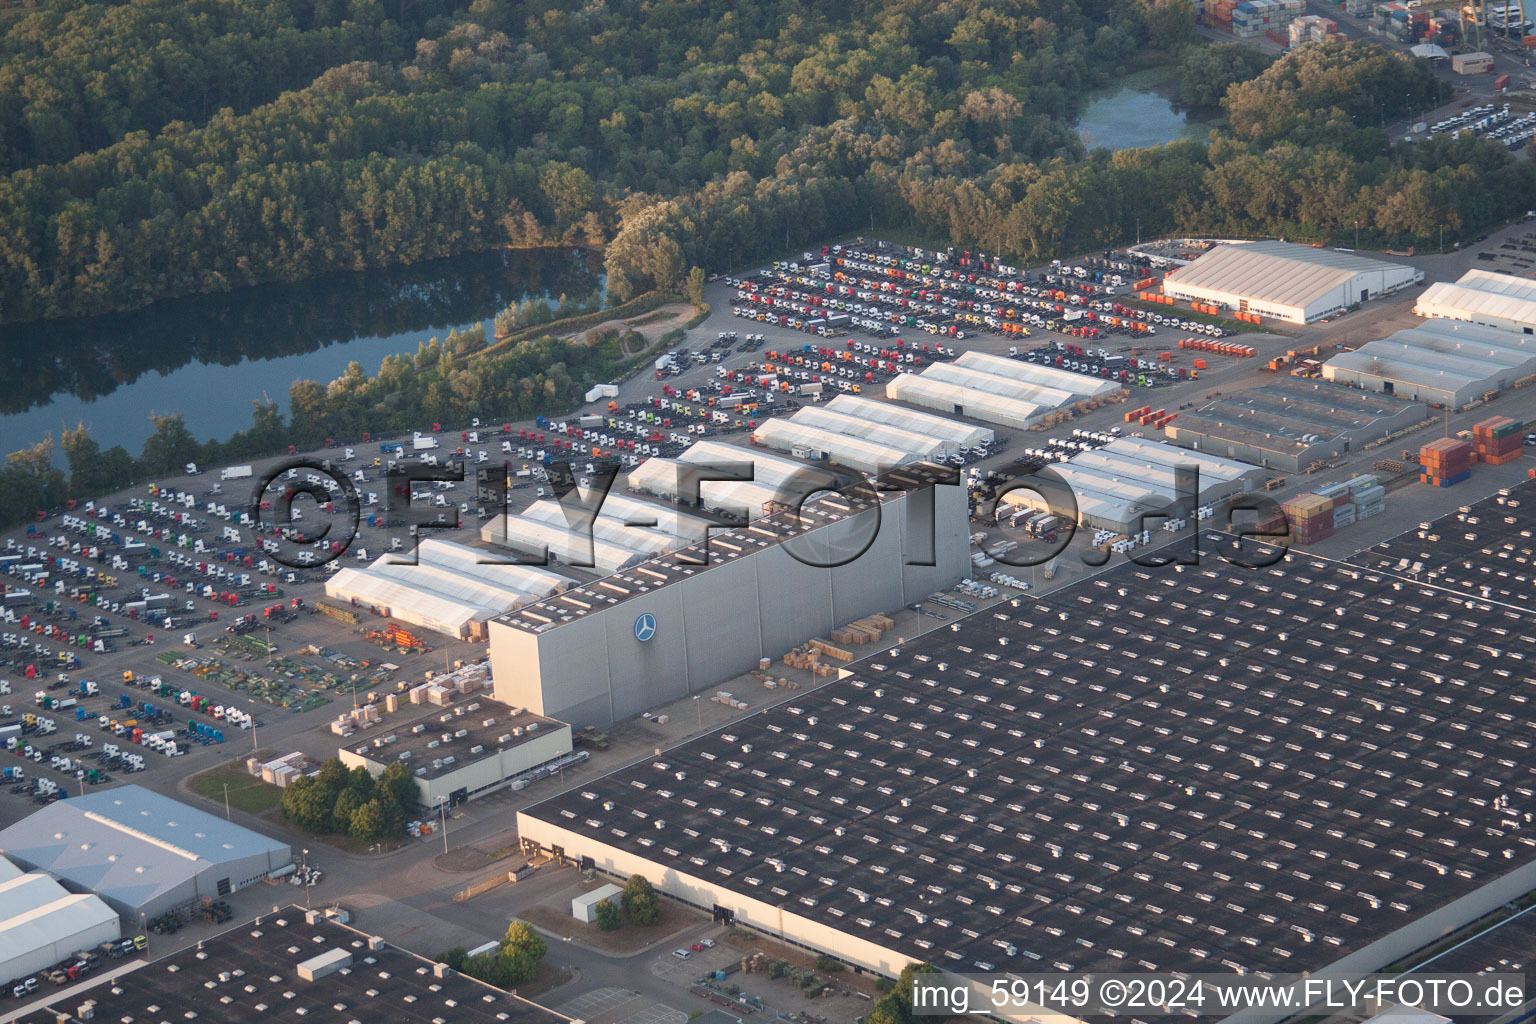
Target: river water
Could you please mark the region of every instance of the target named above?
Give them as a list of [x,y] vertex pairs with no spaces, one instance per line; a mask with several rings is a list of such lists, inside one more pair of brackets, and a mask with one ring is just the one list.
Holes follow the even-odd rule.
[[294,284],[270,285],[164,302],[135,312],[83,319],[41,322],[0,328],[0,375],[8,385],[0,391],[0,454],[18,449],[84,421],[103,448],[119,443],[136,455],[152,431],[147,415],[181,412],[190,431],[200,439],[223,439],[251,424],[252,402],[268,396],[286,410],[290,382],[307,378],[325,383],[341,375],[354,359],[371,376],[387,354],[414,352],[420,343],[484,322],[489,333],[491,318],[510,303],[534,297],[579,299],[603,287],[599,260],[581,249],[477,254],[372,271],[331,274]]
[[1188,117],[1187,113],[1176,108],[1173,102],[1175,80],[1169,78],[1164,68],[1134,73],[1124,78],[1113,92],[1100,93],[1091,100],[1079,119],[1076,131],[1089,149],[1101,147],[1116,150],[1156,146],[1180,139],[1202,140],[1210,128],[1208,124]]

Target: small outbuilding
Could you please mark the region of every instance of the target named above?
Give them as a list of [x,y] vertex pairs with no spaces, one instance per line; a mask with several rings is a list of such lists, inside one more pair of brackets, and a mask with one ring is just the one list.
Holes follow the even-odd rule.
[[573,918],[584,923],[594,923],[596,919],[596,906],[605,899],[617,904],[617,900],[622,891],[618,885],[606,884],[598,888],[574,897],[571,902],[571,911]]

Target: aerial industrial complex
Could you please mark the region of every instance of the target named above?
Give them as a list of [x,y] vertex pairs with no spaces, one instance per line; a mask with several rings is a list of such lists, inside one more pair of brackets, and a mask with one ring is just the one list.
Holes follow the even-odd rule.
[[[1126,563],[1040,600],[1019,599],[875,656],[842,680],[530,808],[518,818],[523,841],[589,861],[611,874],[643,873],[689,904],[727,909],[737,922],[887,974],[916,959],[963,971],[1373,971],[1536,887],[1536,841],[1517,828],[1536,787],[1536,768],[1524,757],[1532,722],[1520,665],[1534,634],[1517,580],[1487,594],[1411,533],[1380,546],[1442,565],[1446,577],[1415,583],[1392,568],[1301,557],[1296,564],[1253,571],[1216,564],[1161,572]],[[1530,544],[1515,526],[1489,525],[1498,507],[1478,508],[1481,555]],[[1433,523],[1427,534],[1458,530],[1453,520]]]
[[355,1020],[452,1021],[470,1024],[563,1024],[568,1018],[340,923],[316,911],[290,907],[274,910],[216,937],[47,1004],[23,1020],[52,1023],[76,1020],[185,1020],[211,1018],[229,1024],[250,1024],[280,1015],[293,1019],[343,1022]]
[[[275,558],[282,530],[254,527],[186,483],[41,519],[4,550],[4,620],[6,789],[34,802],[0,826],[0,954],[25,1021],[193,1019],[652,1024],[706,1011],[808,1024],[872,1019],[872,980],[923,962],[952,971],[1272,974],[1396,971],[1501,922],[1536,890],[1536,758],[1531,757],[1536,474],[1522,463],[1536,435],[1530,281],[1480,270],[1421,290],[1426,266],[1294,243],[1175,239],[1023,272],[975,252],[936,252],[860,239],[708,285],[747,329],[645,355],[629,378],[595,386],[570,418],[443,427],[307,466],[345,466],[366,511],[406,449],[491,468],[458,494],[449,480],[411,497],[440,512],[441,532],[391,535],[390,510],[366,514],[356,546],[306,570]],[[534,923],[550,962],[519,977],[560,994],[552,1010],[467,976],[510,979],[508,922]],[[638,921],[638,874],[667,898],[664,934]],[[313,911],[317,848],[333,842],[335,887]],[[1273,546],[1235,540],[1245,512]],[[277,885],[303,886],[303,911],[271,896]],[[444,951],[436,963],[389,944],[386,937]],[[129,959],[92,986],[92,958]],[[220,472],[222,486],[258,473],[240,465]],[[793,1001],[762,996],[793,977]]]

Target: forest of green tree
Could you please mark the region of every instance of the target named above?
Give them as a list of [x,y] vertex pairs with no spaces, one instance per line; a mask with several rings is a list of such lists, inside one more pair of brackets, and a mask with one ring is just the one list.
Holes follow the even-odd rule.
[[[268,0],[249,6],[214,0],[120,4],[38,0],[37,7],[0,13],[4,84],[0,91],[0,286],[0,321],[73,316],[142,306],[160,298],[497,248],[551,244],[604,245],[616,298],[675,284],[685,270],[809,243],[861,226],[907,226],[1029,260],[1118,239],[1138,216],[1144,228],[1323,236],[1348,222],[1398,238],[1500,217],[1525,172],[1495,147],[1473,142],[1393,146],[1379,125],[1436,102],[1442,89],[1424,67],[1367,44],[1308,45],[1265,70],[1247,49],[1194,46],[1188,0],[986,0],[740,4],[732,0],[594,0],[577,10],[545,0],[453,6],[453,0]],[[1225,106],[1232,127],[1207,142],[1117,154],[1085,154],[1070,124],[1086,92],[1139,61],[1172,60],[1183,50],[1186,103]],[[1466,182],[1492,173],[1493,189],[1472,189]]]
[[[995,165],[1083,156],[1068,122],[1087,87],[1109,81],[1144,45],[1175,47],[1191,33],[1187,0],[963,0],[938,7],[914,0],[813,3],[791,0],[745,5],[729,0],[595,0],[579,8],[544,0],[449,7],[450,2],[266,0],[252,8],[216,0],[139,5],[40,0],[36,9],[0,13],[0,43],[18,77],[0,107],[0,320],[13,321],[130,309],[164,297],[507,246],[607,243],[621,225],[663,201],[750,203],[770,234],[737,240],[745,251],[777,237],[802,179],[813,194],[824,176],[866,196],[870,169],[979,173]],[[670,267],[663,251],[633,270],[647,278]],[[864,201],[846,212],[851,219],[890,212]],[[823,226],[803,223],[789,233],[802,236]]]
[[[1247,48],[1194,45],[1188,0],[984,0],[741,4],[731,0],[593,0],[577,10],[545,0],[453,6],[453,0],[266,0],[250,6],[210,0],[125,4],[38,0],[36,8],[0,12],[0,172],[0,320],[13,322],[135,308],[161,298],[504,247],[561,244],[603,246],[615,297],[675,286],[689,265],[712,267],[874,226],[909,226],[1026,261],[1119,239],[1138,217],[1144,229],[1323,236],[1349,223],[1398,239],[1486,223],[1509,211],[1510,191],[1529,184],[1525,164],[1474,140],[1394,146],[1380,126],[1442,99],[1443,87],[1423,66],[1369,44],[1307,45],[1267,68]],[[1133,152],[1085,154],[1070,124],[1089,88],[1110,82],[1128,66],[1182,56],[1185,103],[1224,109],[1231,125],[1208,141]]]

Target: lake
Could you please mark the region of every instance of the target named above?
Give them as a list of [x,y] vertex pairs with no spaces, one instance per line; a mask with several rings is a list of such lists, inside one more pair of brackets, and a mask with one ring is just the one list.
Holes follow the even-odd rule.
[[191,432],[200,440],[225,438],[251,424],[252,402],[268,397],[286,410],[290,382],[306,378],[325,383],[341,375],[354,359],[371,375],[386,355],[415,351],[421,342],[485,322],[512,302],[542,296],[554,304],[562,294],[576,300],[604,287],[598,258],[581,249],[477,254],[371,271],[332,274],[294,284],[270,285],[168,301],[131,313],[0,327],[0,375],[11,383],[0,394],[0,437],[10,452],[84,421],[102,447],[121,444],[136,456],[151,431],[148,413],[182,413]]
[[1179,139],[1203,140],[1210,127],[1205,122],[1189,119],[1186,112],[1176,109],[1172,99],[1177,84],[1164,68],[1127,75],[1113,92],[1100,94],[1091,99],[1078,121],[1077,132],[1089,149],[1102,147],[1116,150],[1156,146]]

